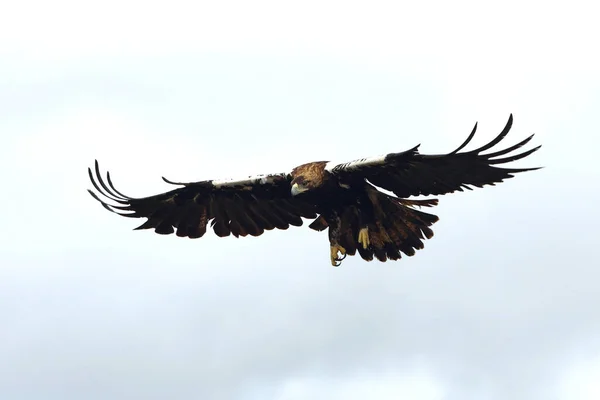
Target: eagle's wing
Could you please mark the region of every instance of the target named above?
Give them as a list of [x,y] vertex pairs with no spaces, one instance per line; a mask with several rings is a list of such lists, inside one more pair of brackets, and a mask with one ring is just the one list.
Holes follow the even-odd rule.
[[418,146],[403,152],[362,159],[340,164],[330,165],[326,167],[329,172],[350,179],[364,178],[374,185],[393,192],[398,197],[405,197],[421,195],[439,195],[467,189],[472,190],[471,186],[480,187],[487,185],[493,185],[511,177],[516,173],[537,169],[539,168],[504,168],[499,165],[523,158],[538,150],[541,146],[516,154],[512,153],[526,144],[532,139],[533,135],[518,143],[507,148],[486,154],[481,153],[489,150],[503,140],[512,126],[513,118],[511,114],[505,127],[497,137],[487,144],[475,150],[464,152],[459,152],[472,140],[477,127],[476,123],[471,133],[462,145],[452,152],[444,155],[425,155],[418,152]]
[[108,173],[104,182],[96,160],[94,171],[88,169],[90,180],[100,196],[88,189],[89,193],[108,210],[123,216],[137,218],[147,218],[147,221],[135,229],[153,229],[160,234],[169,234],[176,232],[176,236],[195,238],[202,237],[206,231],[208,221],[218,236],[223,237],[232,234],[237,237],[249,235],[256,236],[260,235],[266,230],[277,229],[287,229],[290,225],[302,226],[302,218],[317,218],[314,206],[291,196],[290,187],[291,178],[289,174],[262,175],[241,180],[216,181],[212,180],[188,183],[176,183],[163,178],[167,183],[183,186],[168,192],[144,198],[134,198],[124,195],[115,188]]

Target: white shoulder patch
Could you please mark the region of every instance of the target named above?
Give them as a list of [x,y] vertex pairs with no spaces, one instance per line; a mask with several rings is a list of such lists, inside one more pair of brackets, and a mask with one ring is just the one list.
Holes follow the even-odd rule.
[[340,162],[334,161],[328,161],[325,165],[324,169],[328,172],[332,172],[335,167],[340,164]]
[[260,185],[268,185],[286,179],[287,174],[283,173],[279,174],[267,174],[251,176],[243,179],[231,179],[213,180],[212,185],[217,188],[224,187],[238,187]]
[[328,172],[341,171],[339,170],[350,171],[362,168],[363,167],[383,164],[387,155],[388,154],[364,158],[343,163],[328,162],[325,167]]

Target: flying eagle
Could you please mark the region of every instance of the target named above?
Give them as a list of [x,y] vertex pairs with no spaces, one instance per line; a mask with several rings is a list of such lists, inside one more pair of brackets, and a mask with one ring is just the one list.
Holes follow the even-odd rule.
[[[124,195],[115,188],[108,172],[104,182],[96,160],[94,172],[88,167],[89,176],[94,187],[107,201],[88,189],[91,195],[110,211],[127,217],[148,219],[136,229],[154,229],[157,234],[175,234],[180,237],[201,238],[206,232],[208,222],[218,237],[258,235],[275,228],[284,230],[291,226],[301,226],[304,218],[315,220],[308,227],[317,231],[328,229],[331,265],[338,266],[347,255],[355,255],[357,251],[364,260],[399,260],[402,254],[411,256],[424,247],[423,240],[434,236],[430,226],[438,220],[437,216],[414,208],[437,206],[438,199],[407,199],[412,196],[440,195],[501,182],[517,173],[539,168],[504,168],[496,166],[521,159],[536,151],[541,146],[516,154],[512,153],[528,143],[533,136],[505,149],[483,154],[503,140],[511,128],[513,119],[511,114],[505,127],[495,139],[476,150],[460,152],[474,137],[477,124],[462,145],[452,152],[442,155],[427,155],[419,153],[418,145],[406,151],[341,163],[321,161],[308,163],[295,167],[291,172],[254,176],[239,180],[209,180],[187,183],[178,183],[162,178],[166,183],[182,186],[168,192],[148,197],[134,198]],[[396,196],[383,193],[378,188],[391,192]]]

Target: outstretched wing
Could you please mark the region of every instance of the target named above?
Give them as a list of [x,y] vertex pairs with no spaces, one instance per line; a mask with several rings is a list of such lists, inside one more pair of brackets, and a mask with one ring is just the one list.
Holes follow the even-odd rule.
[[475,150],[464,152],[460,152],[473,138],[477,127],[476,123],[471,133],[462,145],[452,152],[444,155],[425,155],[418,152],[418,146],[404,152],[387,154],[383,156],[367,158],[346,163],[326,166],[328,171],[348,180],[360,178],[368,180],[372,184],[393,192],[397,196],[402,198],[420,195],[439,195],[467,189],[472,190],[471,186],[480,187],[487,185],[493,185],[511,177],[516,173],[539,169],[537,168],[505,168],[500,165],[521,159],[536,151],[541,146],[516,154],[512,153],[526,144],[532,139],[533,135],[518,143],[505,149],[486,154],[481,153],[489,150],[503,140],[512,126],[513,118],[511,114],[505,127],[497,137],[487,144]]
[[96,160],[94,172],[88,167],[90,180],[100,196],[88,189],[91,195],[110,211],[126,217],[139,218],[147,218],[147,221],[135,229],[153,229],[160,234],[170,234],[174,232],[180,237],[199,238],[205,234],[208,222],[218,236],[223,237],[232,234],[237,237],[246,235],[259,236],[266,230],[277,229],[286,229],[291,225],[300,227],[303,223],[302,218],[317,218],[314,206],[291,196],[290,187],[291,177],[287,174],[264,175],[240,180],[218,181],[212,180],[189,183],[176,183],[163,178],[167,183],[183,186],[172,191],[144,198],[134,198],[124,195],[115,188],[108,173],[104,182]]

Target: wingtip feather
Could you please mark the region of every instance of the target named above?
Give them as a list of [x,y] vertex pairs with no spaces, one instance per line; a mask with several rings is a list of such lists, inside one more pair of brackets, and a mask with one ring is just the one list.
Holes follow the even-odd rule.
[[468,145],[473,138],[476,132],[478,126],[478,122],[476,122],[471,132],[467,138],[459,147],[449,154],[454,154],[458,153],[461,150]]

